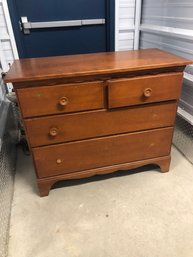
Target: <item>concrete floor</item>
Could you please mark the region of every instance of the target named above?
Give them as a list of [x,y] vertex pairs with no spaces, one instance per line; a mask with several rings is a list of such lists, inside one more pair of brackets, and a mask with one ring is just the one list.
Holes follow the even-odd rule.
[[38,196],[31,158],[24,156],[20,151],[18,160],[10,232],[9,257],[193,257],[193,166],[173,147],[171,169],[169,173],[162,174],[155,169],[150,171],[141,169],[136,172],[121,172],[122,176],[116,174],[93,179],[87,179],[80,182],[64,182],[62,188],[51,190],[49,197],[42,198]]

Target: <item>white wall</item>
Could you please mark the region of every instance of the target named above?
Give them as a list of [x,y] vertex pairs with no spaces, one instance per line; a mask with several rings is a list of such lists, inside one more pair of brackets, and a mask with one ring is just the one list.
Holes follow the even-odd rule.
[[[7,72],[14,59],[18,59],[18,54],[17,50],[14,36],[13,31],[11,24],[10,17],[6,0],[0,0],[0,80],[1,78],[1,72]],[[3,99],[4,95],[4,90],[2,82],[0,84],[0,104]],[[12,88],[12,84],[8,83],[7,86],[10,91]]]
[[149,48],[156,47],[193,60],[193,0],[183,0],[185,1],[177,0],[162,0],[158,1],[152,0],[144,0],[142,10],[142,18],[140,42],[140,48]]
[[115,37],[115,50],[118,51],[128,50],[132,50],[134,46],[134,40],[135,20],[135,5],[136,1],[134,0],[116,0],[116,14]]
[[6,0],[0,0],[0,63],[1,67],[5,72],[7,71],[9,67],[9,63],[12,63],[14,59],[18,59],[18,55],[15,41],[12,28],[9,14]]

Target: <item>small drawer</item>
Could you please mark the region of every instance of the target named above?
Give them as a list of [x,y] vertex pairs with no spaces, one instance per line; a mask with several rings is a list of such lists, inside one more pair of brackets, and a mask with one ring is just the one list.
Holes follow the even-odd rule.
[[125,109],[119,109],[115,111],[107,110],[103,110],[84,112],[72,114],[56,115],[55,116],[25,119],[25,125],[30,144],[33,147],[66,142],[97,137],[105,136],[122,133],[126,133],[134,131],[139,131],[149,129],[171,126],[175,125],[174,124],[176,113],[176,102],[169,102],[167,103],[162,103],[151,105],[136,107],[132,107]]
[[23,117],[29,117],[47,115],[51,114],[66,113],[87,110],[99,109],[104,107],[103,82],[87,82],[89,83],[84,83],[68,84],[51,86],[33,87],[26,88],[17,90],[17,95],[21,109]]
[[33,154],[36,165],[37,173],[38,177],[40,178],[69,173],[101,167],[117,164],[125,163],[133,161],[142,160],[156,157],[167,156],[171,153],[170,152],[173,128],[166,128],[146,131],[119,135],[99,138],[56,145],[37,148],[32,149]]
[[178,72],[179,73],[162,74],[158,75],[146,76],[124,79],[116,79],[108,81],[108,107],[113,108],[127,106],[137,105],[154,102],[158,102],[171,100],[178,99],[180,96],[183,74],[184,73]]

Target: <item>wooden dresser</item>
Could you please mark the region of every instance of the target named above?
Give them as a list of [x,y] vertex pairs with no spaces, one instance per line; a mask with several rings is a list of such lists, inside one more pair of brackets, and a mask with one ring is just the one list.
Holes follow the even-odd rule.
[[157,49],[147,49],[145,50],[66,56],[44,58],[24,59],[15,61],[5,78],[5,82],[12,82],[15,89],[36,171],[38,185],[41,196],[47,196],[52,185],[59,180],[74,179],[134,168],[148,164],[157,164],[163,173],[169,170],[171,145],[176,114],[177,105],[181,90],[183,71],[186,65],[192,63],[185,59]]

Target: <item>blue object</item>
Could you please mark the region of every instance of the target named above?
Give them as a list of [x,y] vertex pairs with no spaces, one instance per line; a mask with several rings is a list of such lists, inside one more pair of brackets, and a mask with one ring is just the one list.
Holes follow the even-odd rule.
[[[71,0],[73,1],[62,0],[8,0],[8,4],[17,45],[20,58],[24,58],[53,56],[73,54],[92,53],[97,52],[114,51],[114,38],[115,16],[115,0]],[[107,23],[103,24],[82,26],[55,28],[31,29],[29,34],[25,34],[20,30],[19,21],[22,16],[27,17],[30,22],[40,22],[55,21],[74,20],[97,19],[105,19]]]

